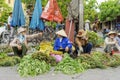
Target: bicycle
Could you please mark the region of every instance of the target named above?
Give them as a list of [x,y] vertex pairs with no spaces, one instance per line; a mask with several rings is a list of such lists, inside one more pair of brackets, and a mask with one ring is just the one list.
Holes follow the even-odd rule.
[[5,22],[3,25],[3,26],[0,27],[0,43],[9,44],[10,36],[10,32],[8,28],[8,26]]
[[[34,37],[36,38],[28,39],[28,42],[30,42],[34,45],[36,45],[41,44],[39,43],[43,40],[42,39],[41,37]],[[42,31],[35,29],[37,30],[34,30],[30,29],[29,31],[29,35],[36,34],[40,32]]]
[[47,41],[51,41],[54,40],[55,36],[55,32],[54,28],[53,28],[50,26],[46,26],[43,32],[43,34],[42,39]]

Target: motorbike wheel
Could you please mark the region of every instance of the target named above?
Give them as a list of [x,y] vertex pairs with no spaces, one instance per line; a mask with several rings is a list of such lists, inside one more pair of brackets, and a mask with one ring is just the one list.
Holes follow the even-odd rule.
[[10,41],[10,37],[9,33],[5,32],[2,33],[2,38],[1,43],[8,44],[9,44]]

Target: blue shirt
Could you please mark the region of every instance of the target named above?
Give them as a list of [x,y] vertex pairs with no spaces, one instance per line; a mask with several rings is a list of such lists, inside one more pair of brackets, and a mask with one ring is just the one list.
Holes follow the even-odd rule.
[[72,49],[72,44],[69,40],[68,38],[64,37],[63,37],[61,42],[60,39],[61,38],[57,38],[55,41],[54,46],[54,50],[59,50],[61,48],[65,49],[67,47],[70,49]]

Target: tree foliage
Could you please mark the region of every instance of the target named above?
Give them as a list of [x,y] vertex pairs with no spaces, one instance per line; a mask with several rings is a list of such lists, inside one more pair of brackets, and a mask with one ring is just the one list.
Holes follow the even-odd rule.
[[7,22],[7,17],[8,19],[9,13],[10,13],[12,9],[6,4],[4,0],[0,0],[0,14],[1,14],[0,18],[0,22],[4,23]]
[[102,2],[100,6],[99,5],[100,12],[99,17],[101,21],[107,21],[105,20],[110,21],[114,19],[119,15],[120,15],[120,0],[109,0],[105,2]]
[[98,5],[96,0],[84,0],[84,20],[88,20],[87,19],[93,22],[95,19],[96,17],[97,19],[98,14],[96,9],[98,8]]

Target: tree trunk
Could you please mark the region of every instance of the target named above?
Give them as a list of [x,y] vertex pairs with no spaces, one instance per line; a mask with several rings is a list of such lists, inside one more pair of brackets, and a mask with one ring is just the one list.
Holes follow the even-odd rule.
[[79,29],[83,29],[84,20],[83,19],[83,12],[84,14],[83,8],[84,8],[83,4],[83,0],[79,0]]

